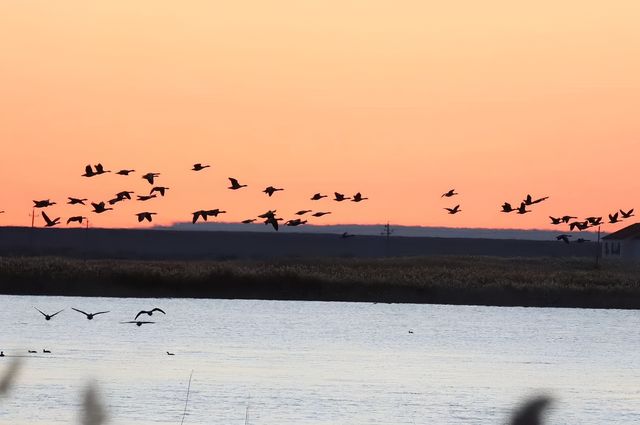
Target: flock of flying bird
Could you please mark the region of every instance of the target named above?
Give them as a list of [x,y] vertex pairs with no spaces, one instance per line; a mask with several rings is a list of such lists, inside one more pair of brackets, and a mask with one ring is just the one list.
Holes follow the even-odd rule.
[[[611,224],[616,224],[634,216],[634,208],[627,211],[620,209],[613,213],[608,214],[609,222],[603,222],[603,216],[590,216],[578,221],[578,217],[567,215],[559,217],[549,216],[552,225],[568,224],[570,231],[578,230],[582,231],[599,226],[606,223]],[[550,198],[547,196],[535,199],[528,193],[525,199],[521,202],[519,208],[514,208],[508,201],[501,205],[501,213],[509,213],[514,212],[521,215],[532,212],[528,207],[535,205]],[[556,239],[570,244],[569,238],[573,236],[569,234],[557,235]],[[450,214],[456,214],[462,211],[459,204],[452,208],[444,208]],[[451,189],[440,196],[449,198],[458,194],[455,189]],[[579,243],[588,242],[588,240],[583,238],[579,238],[575,241]]]
[[[132,200],[133,191],[125,190],[115,194],[113,198],[107,201],[91,202],[93,213],[100,214],[113,209],[115,204],[128,200]],[[165,186],[155,186],[155,180],[160,177],[160,173],[154,172],[149,172],[140,176],[153,186],[149,194],[137,195],[137,200],[142,202],[150,200],[159,196],[163,197],[170,188]],[[279,230],[279,222],[284,220],[276,216],[276,210],[270,210],[254,218],[247,219],[240,222],[244,224],[254,223],[258,219],[264,219],[264,224],[272,226],[275,230]],[[196,223],[200,219],[206,222],[209,217],[216,217],[227,212],[216,207],[216,209],[203,209],[192,212],[192,223]],[[93,166],[88,164],[85,168],[85,172],[82,177],[90,178],[112,172],[105,169],[100,163]],[[342,202],[347,200],[358,203],[368,199],[359,192],[350,197],[335,191],[333,201]],[[299,210],[294,214],[301,217],[307,214],[317,218],[332,213],[329,211]],[[135,214],[139,223],[145,221],[152,222],[156,212],[148,211],[143,211]],[[60,224],[60,217],[50,218],[43,209],[42,214],[46,227],[52,227]],[[57,204],[49,199],[43,200],[34,200],[33,208],[44,209]],[[235,191],[247,187],[246,183],[241,185],[237,178],[229,177],[230,185],[227,189]],[[300,218],[294,218],[284,222],[284,225],[293,227],[305,224],[309,221]],[[86,205],[87,198],[68,197],[68,205]],[[87,218],[86,216],[78,215],[67,218],[67,224],[74,223],[82,224]],[[268,186],[262,192],[271,197],[277,192],[285,189],[272,186]],[[198,172],[211,167],[197,162],[190,170]],[[114,173],[123,177],[135,172],[135,169],[123,169]],[[318,201],[329,196],[316,192],[309,200]]]
[[[166,312],[160,308],[156,307],[149,310],[141,310],[135,315],[134,320],[119,322],[125,324],[134,324],[139,327],[146,324],[152,324],[157,322],[146,320],[139,320],[139,317],[146,315],[152,317],[154,312],[158,312],[166,315]],[[93,320],[96,315],[109,313],[111,311],[101,311],[90,313],[72,307],[71,309],[84,315],[87,320]],[[47,314],[36,307],[34,309],[41,313],[45,320],[49,321],[65,310],[63,309],[51,314]],[[52,351],[43,348],[42,353],[48,354]],[[28,350],[28,353],[33,354],[38,352],[35,350]],[[4,352],[0,350],[0,357],[5,357]],[[167,355],[173,356],[175,354],[167,351]]]
[[[285,221],[276,215],[277,210],[270,210],[253,218],[240,221],[244,224],[252,223],[262,218],[265,225],[271,225],[275,230],[279,230],[279,222],[284,221],[283,225],[293,227],[307,224],[307,220],[301,217],[308,214],[317,218],[332,213],[328,211],[315,211],[304,209],[294,213],[298,217]],[[552,225],[568,224],[570,232],[576,230],[580,231],[599,226],[604,223],[602,216],[592,216],[579,220],[576,216],[565,215],[559,217],[549,216]],[[123,190],[107,201],[91,202],[92,212],[98,214],[114,209],[113,206],[123,201],[132,200],[133,191]],[[500,212],[505,213],[514,213],[522,215],[533,211],[527,208],[547,200],[550,197],[533,198],[529,193],[517,208],[507,201],[502,204]],[[156,180],[161,174],[153,171],[140,176],[153,186],[147,195],[137,195],[137,201],[144,202],[160,196],[164,197],[170,187],[154,185]],[[228,211],[216,209],[202,209],[192,212],[192,223],[196,224],[199,220],[208,221],[208,217],[215,217]],[[605,223],[614,224],[634,216],[634,208],[627,211],[621,209],[608,215],[609,220]],[[83,177],[89,178],[112,172],[104,169],[101,163],[94,166],[86,165]],[[349,200],[358,203],[368,199],[359,192],[350,197],[335,191],[333,201],[340,202]],[[142,211],[135,214],[139,223],[145,221],[152,222],[156,212],[148,211]],[[45,227],[52,227],[60,224],[60,216],[52,219],[42,209],[42,217],[45,221]],[[229,190],[239,190],[247,187],[247,184],[241,184],[238,179],[229,177]],[[34,208],[43,209],[56,204],[48,199],[43,200],[34,200]],[[85,205],[87,198],[68,197],[68,205]],[[271,197],[277,192],[285,189],[268,185],[262,192]],[[67,224],[74,223],[82,224],[87,217],[80,215],[67,218]],[[449,214],[454,215],[463,212],[459,205],[444,208]],[[190,169],[195,172],[199,172],[211,166],[197,163]],[[132,169],[123,169],[113,173],[122,176],[128,176],[136,171]],[[453,188],[441,195],[441,198],[449,198],[459,195]],[[316,193],[309,200],[318,201],[329,196],[321,193]],[[557,239],[569,243],[570,234],[558,235]],[[577,242],[585,242],[587,239],[578,239]],[[353,235],[342,234],[347,237]]]

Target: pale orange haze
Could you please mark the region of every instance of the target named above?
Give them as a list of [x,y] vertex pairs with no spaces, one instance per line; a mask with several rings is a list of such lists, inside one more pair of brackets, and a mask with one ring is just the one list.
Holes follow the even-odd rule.
[[[284,0],[280,1],[68,0],[5,0],[0,3],[0,181],[0,225],[29,225],[32,200],[50,198],[59,204],[47,210],[54,216],[89,215],[95,227],[137,227],[134,212],[155,210],[159,224],[190,220],[192,210],[217,208],[228,210],[225,221],[238,221],[276,207],[285,219],[301,208],[334,212],[314,223],[391,223],[432,226],[524,228],[549,228],[547,215],[603,215],[621,208],[639,207],[640,103],[640,4],[637,0],[503,1]],[[83,208],[64,205],[67,195],[105,201],[122,189],[144,193],[151,188],[139,175],[150,170],[162,173],[157,183],[171,188],[165,199],[119,204],[118,209],[98,216]],[[526,194],[551,197],[525,216],[498,213],[504,200],[518,205]],[[307,201],[314,192],[360,192],[371,199],[360,204]],[[133,167],[138,172],[126,178],[111,174],[89,179],[80,177],[86,164],[101,162],[110,170]],[[237,192],[229,191],[227,177],[235,177],[250,186]],[[269,198],[260,191],[270,184],[287,189]],[[213,165],[199,174],[189,170],[196,161]],[[463,211],[451,217],[442,208],[459,203]],[[440,195],[452,187],[461,193],[454,199],[440,199]]]

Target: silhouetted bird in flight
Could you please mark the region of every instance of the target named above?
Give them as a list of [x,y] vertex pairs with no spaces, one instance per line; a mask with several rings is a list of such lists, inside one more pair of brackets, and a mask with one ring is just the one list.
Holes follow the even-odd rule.
[[109,210],[113,210],[113,208],[109,207],[105,207],[105,202],[95,203],[92,202],[91,205],[92,205],[94,209],[92,212],[97,213],[102,213]]
[[634,216],[633,211],[634,213],[634,209],[630,209],[630,210],[626,212],[622,210],[619,210],[622,216],[622,218],[626,219]]
[[551,224],[556,225],[557,225],[561,224],[563,220],[562,220],[561,216],[560,218],[556,218],[551,216],[548,217],[551,219]]
[[456,195],[459,194],[455,192],[455,189],[450,189],[450,190],[441,195],[441,197],[451,197]]
[[618,217],[619,215],[617,211],[616,213],[612,214],[608,214],[610,224],[614,224],[620,222],[621,220],[620,221]]
[[518,209],[517,207],[517,214],[525,214],[531,212],[530,210],[526,210],[526,205],[523,201]]
[[256,221],[256,219],[247,219],[240,222],[243,224],[250,224]]
[[577,243],[581,243],[590,242],[590,240],[582,238],[578,238],[576,241]]
[[160,176],[160,173],[156,173],[150,172],[142,176],[142,178],[147,180],[149,183],[150,184],[154,184],[155,177],[156,178]]
[[195,224],[199,218],[201,218],[205,221],[207,221],[207,215],[205,210],[199,210],[197,211],[192,213],[192,223]]
[[334,192],[334,201],[341,202],[345,200],[352,199],[349,197],[345,197],[345,195],[337,192]]
[[112,171],[108,170],[104,170],[103,165],[99,163],[100,164],[95,165],[95,170],[96,168],[95,174],[98,175],[106,173],[110,173]]
[[506,202],[500,207],[502,208],[501,212],[506,213],[508,213],[514,211],[514,209],[511,205],[510,203]]
[[139,327],[143,325],[144,324],[153,324],[157,322],[149,321],[137,321],[133,320],[135,321],[131,321],[119,322],[122,324],[135,324]]
[[205,211],[206,215],[216,217],[220,214],[227,213],[226,211],[222,210],[215,208],[217,209],[207,210]]
[[316,193],[309,199],[314,200],[319,200],[327,197],[327,195],[323,195],[319,193]]
[[227,189],[236,190],[245,187],[247,187],[247,185],[245,185],[239,184],[238,180],[230,177],[228,178],[231,184],[231,186]]
[[1,212],[0,210],[0,214],[6,213],[5,212],[3,209]]
[[133,191],[122,191],[118,193],[117,192],[116,197],[122,199],[126,199],[131,200],[131,194],[135,194],[134,193]]
[[68,197],[68,200],[67,204],[74,205],[78,204],[82,205],[86,205],[85,204],[84,202],[88,200],[85,198],[80,198]]
[[285,222],[285,225],[288,226],[294,227],[297,226],[308,223],[307,222],[307,220],[296,219],[292,219]]
[[44,349],[41,351],[44,353],[50,354],[51,352],[50,350]]
[[222,210],[217,209],[213,209],[211,210],[199,210],[195,212],[192,213],[193,216],[192,223],[196,224],[195,223],[197,222],[198,218],[202,218],[206,222],[209,216],[211,216],[217,217],[217,215],[227,212]]
[[35,209],[36,208],[43,208],[57,204],[55,203],[57,202],[52,202],[48,199],[46,200],[33,200]]
[[312,212],[312,210],[301,210],[295,213],[297,215],[302,215],[306,214],[310,212]]
[[159,312],[166,315],[166,312],[161,309],[156,307],[150,310],[142,310],[137,313],[134,319],[136,319],[137,320],[140,315],[147,314],[148,316],[152,316],[154,312]]
[[602,217],[587,217],[586,219],[592,227],[593,226],[597,226],[601,224],[602,224]]
[[137,195],[137,200],[140,201],[146,201],[157,197],[156,193],[151,195]]
[[355,235],[351,234],[347,233],[349,232],[344,232],[341,236],[341,238],[345,239],[353,237],[355,237]]
[[456,214],[462,211],[460,208],[460,205],[456,205],[455,207],[451,208],[443,208],[448,211],[449,214]]
[[276,188],[272,186],[269,186],[263,190],[263,193],[265,193],[270,197],[277,191],[281,191],[285,189],[281,188]]
[[80,176],[87,177],[92,177],[96,175],[96,174],[93,170],[92,166],[90,165],[86,165],[85,169],[85,173]]
[[52,227],[59,224],[60,222],[60,217],[54,218],[56,219],[51,220],[44,211],[42,211],[42,215],[46,223],[45,227]]
[[270,210],[258,216],[258,218],[266,218],[266,219],[275,217],[275,214],[277,210]]
[[37,351],[35,350],[28,350],[28,353],[32,354],[33,353],[37,353]]
[[589,226],[589,222],[585,220],[586,221],[577,221],[569,223],[570,229],[572,231],[576,228],[580,231],[586,230]]
[[131,194],[135,194],[134,193],[133,191],[122,191],[116,194],[116,198],[109,200],[109,205],[113,205],[126,199],[131,200]]
[[312,215],[312,216],[317,217],[321,217],[328,214],[331,214],[331,212],[317,212],[313,214]]
[[283,220],[281,218],[277,218],[274,216],[267,218],[264,223],[266,225],[267,225],[271,224],[273,228],[277,231],[278,231],[279,227],[278,221],[279,221]]
[[158,214],[154,212],[142,212],[140,213],[136,213],[137,219],[138,217],[138,222],[143,222],[141,221],[147,220],[148,222],[152,222],[152,216]]
[[175,354],[168,351],[167,352],[166,351],[167,355],[172,356],[176,355]]
[[71,308],[74,310],[85,315],[88,320],[92,320],[96,315],[108,313],[110,311],[104,311],[93,313],[87,313],[81,310],[75,308]]
[[506,202],[500,207],[502,208],[500,212],[507,213],[514,211],[514,209],[511,205],[510,203]]
[[366,197],[362,197],[361,193],[359,192],[353,196],[352,202],[359,202],[369,199]]
[[571,235],[563,234],[555,237],[559,241],[561,240],[568,244],[570,243],[569,238],[572,237]]
[[136,171],[132,169],[131,170],[127,169],[126,169],[122,169],[115,173],[118,175],[128,176],[131,173]]
[[543,197],[535,200],[534,201],[529,193],[523,202],[528,206],[539,203],[549,198],[547,195],[547,197]]
[[577,217],[566,215],[562,217],[562,221],[565,223],[570,223],[568,222],[572,219],[577,219]]
[[49,321],[50,320],[58,314],[63,311],[64,311],[64,309],[56,312],[57,313],[51,314],[47,314],[38,309],[39,308],[33,307],[44,316],[45,320]]
[[78,222],[76,223],[82,224],[86,217],[82,216],[72,216],[74,217],[69,217],[67,221],[67,225],[73,222]]
[[192,170],[195,171],[200,171],[206,168],[210,167],[210,165],[203,165],[200,163],[196,163],[195,165],[194,163]]
[[157,186],[150,191],[150,194],[154,194],[152,193],[157,192],[163,197],[165,196],[165,192],[170,189],[169,187]]

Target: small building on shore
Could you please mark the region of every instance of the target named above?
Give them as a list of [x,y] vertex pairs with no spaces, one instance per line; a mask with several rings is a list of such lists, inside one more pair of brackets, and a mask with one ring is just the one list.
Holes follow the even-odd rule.
[[602,257],[605,259],[617,259],[627,261],[640,261],[640,223],[636,223],[603,237],[602,250]]

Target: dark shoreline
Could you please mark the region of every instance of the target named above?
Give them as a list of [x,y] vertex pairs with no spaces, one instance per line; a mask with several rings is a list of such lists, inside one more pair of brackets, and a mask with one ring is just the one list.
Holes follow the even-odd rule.
[[596,269],[592,261],[582,258],[510,258],[461,256],[457,257],[432,257],[368,259],[341,259],[337,258],[273,260],[191,261],[82,260],[54,257],[0,257],[0,293],[8,295],[34,295],[248,299],[364,302],[546,307],[640,309],[640,266],[607,263]]

